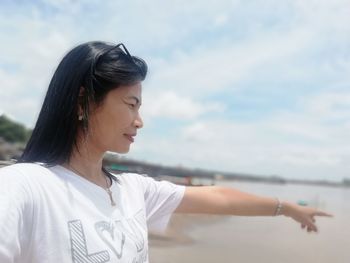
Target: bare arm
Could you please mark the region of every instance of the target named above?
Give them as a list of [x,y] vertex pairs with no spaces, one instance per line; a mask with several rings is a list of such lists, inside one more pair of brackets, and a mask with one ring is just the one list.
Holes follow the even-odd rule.
[[[232,188],[217,186],[205,186],[201,187],[187,187],[183,199],[178,207],[175,211],[177,213],[202,213],[228,215],[249,216],[274,216],[277,208],[278,202],[276,198],[263,197],[240,191],[236,189]],[[317,232],[314,216],[331,216],[331,215],[313,208],[301,206],[287,202],[282,202],[281,214],[292,218],[301,224],[302,228],[307,227],[308,232],[313,231]]]

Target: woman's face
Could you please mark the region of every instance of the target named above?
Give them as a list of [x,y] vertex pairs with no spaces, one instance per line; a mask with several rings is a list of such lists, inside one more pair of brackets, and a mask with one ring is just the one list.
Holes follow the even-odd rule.
[[89,121],[88,142],[98,151],[106,152],[107,151],[111,151],[119,153],[127,153],[136,135],[138,129],[143,127],[143,123],[139,113],[139,109],[141,104],[141,82],[140,82],[133,85],[121,86],[110,91],[106,96],[102,104],[95,109],[94,108],[90,114]]

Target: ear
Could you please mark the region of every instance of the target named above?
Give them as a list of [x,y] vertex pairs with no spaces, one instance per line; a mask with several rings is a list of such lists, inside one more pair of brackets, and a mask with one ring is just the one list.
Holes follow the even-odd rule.
[[81,86],[79,91],[78,100],[78,115],[80,119],[80,116],[83,116],[83,110],[82,106],[83,102],[83,97],[85,92],[85,88],[82,86]]
[[79,97],[82,97],[84,95],[85,89],[83,86],[81,86],[79,92]]

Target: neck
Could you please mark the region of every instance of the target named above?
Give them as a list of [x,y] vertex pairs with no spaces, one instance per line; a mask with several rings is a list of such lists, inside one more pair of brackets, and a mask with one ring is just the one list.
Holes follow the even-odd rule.
[[88,180],[102,187],[106,188],[106,180],[105,175],[102,170],[102,163],[104,152],[98,150],[88,146],[88,144],[79,144],[78,142],[79,152],[75,147],[72,153],[69,160],[65,163],[61,165],[68,169],[69,169]]

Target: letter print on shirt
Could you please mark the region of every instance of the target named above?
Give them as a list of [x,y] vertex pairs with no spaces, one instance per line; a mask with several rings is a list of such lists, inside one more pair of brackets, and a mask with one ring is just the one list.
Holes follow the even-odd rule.
[[95,253],[89,255],[87,249],[86,241],[84,231],[80,220],[74,220],[68,222],[68,227],[70,235],[71,243],[71,247],[72,259],[73,263],[98,263],[109,262],[110,258],[108,251],[103,251]]
[[143,224],[142,223],[145,219],[144,213],[143,210],[139,210],[134,216],[133,218],[130,218],[126,220],[126,224],[122,225],[123,229],[128,236],[134,243],[138,252],[141,252],[145,247],[145,241],[142,232],[143,229],[146,233],[147,231],[146,227],[142,228]]
[[[111,222],[103,221],[96,222],[94,225],[96,233],[111,251],[116,255],[118,259],[123,259],[125,242],[131,242],[135,247],[136,254],[139,260],[134,259],[135,262],[145,262],[148,257],[148,248],[146,247],[146,243],[143,232],[147,234],[147,228],[145,224],[145,216],[143,210],[139,210],[133,217],[120,220],[115,220]],[[110,262],[110,255],[107,250],[91,254],[88,254],[88,251],[83,227],[80,220],[68,221],[68,229],[70,234],[72,257],[73,263],[95,263]]]
[[[123,233],[120,221],[116,221],[116,225],[114,224],[109,223],[105,221],[100,221],[95,224],[95,229],[98,234],[100,237],[109,248],[114,252],[118,259],[122,258],[123,254],[123,250],[125,242],[125,234]],[[118,244],[116,243],[120,243],[120,245]]]

